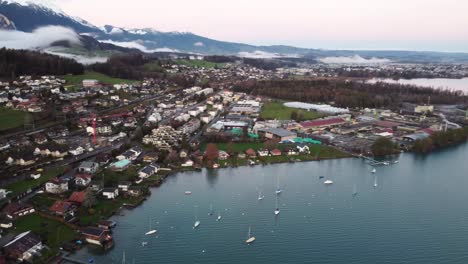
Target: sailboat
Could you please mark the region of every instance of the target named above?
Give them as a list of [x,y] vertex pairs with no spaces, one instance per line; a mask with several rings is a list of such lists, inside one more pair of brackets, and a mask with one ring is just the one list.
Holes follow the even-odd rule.
[[357,186],[358,185],[354,184],[353,188],[353,192],[352,195],[355,196],[358,194],[357,187]]
[[221,216],[220,212],[219,211],[217,219],[216,220],[216,221],[220,221],[222,217]]
[[149,231],[144,234],[147,235],[152,235],[156,233],[158,231],[154,229],[151,229],[151,219],[149,222]]
[[263,200],[264,198],[264,194],[263,196],[261,191],[259,191],[258,198],[258,200]]
[[279,179],[279,175],[278,174],[277,181],[277,187],[276,191],[275,191],[277,195],[281,194],[282,191],[280,187]]
[[253,236],[251,236],[251,228],[249,225],[249,230],[247,240],[245,242],[248,244],[254,243],[253,242],[257,239]]
[[213,215],[213,206],[214,205],[210,204],[210,209],[208,215],[211,216]]
[[370,171],[374,174],[376,173],[376,169],[374,168]]
[[374,187],[377,187],[378,186],[377,181],[377,177],[374,177]]
[[193,230],[194,229],[198,228],[201,222],[198,220],[196,216],[195,217],[196,220],[193,226]]
[[278,204],[278,198],[276,195],[276,208],[274,212],[275,215],[279,215],[280,211]]

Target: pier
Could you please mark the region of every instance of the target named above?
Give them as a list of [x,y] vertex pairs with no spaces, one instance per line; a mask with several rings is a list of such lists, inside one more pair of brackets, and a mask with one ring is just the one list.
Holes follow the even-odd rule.
[[87,264],[89,263],[81,260],[74,259],[69,257],[62,256],[62,259],[67,261],[71,263],[80,264]]
[[361,158],[362,158],[362,159],[367,161],[369,165],[374,166],[384,166],[384,165],[386,166],[390,164],[390,162],[386,161],[378,161],[372,158],[361,155],[357,157]]

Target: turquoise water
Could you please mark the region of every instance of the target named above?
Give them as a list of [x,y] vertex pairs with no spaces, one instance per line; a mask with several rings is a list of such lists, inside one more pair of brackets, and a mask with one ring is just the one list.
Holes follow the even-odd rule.
[[118,161],[112,164],[112,166],[115,166],[117,168],[123,168],[130,164],[132,162],[126,159],[124,159],[119,161]]
[[[179,174],[170,178],[158,189],[153,189],[151,197],[141,206],[113,219],[118,222],[114,235],[116,246],[105,254],[89,247],[77,253],[75,257],[85,260],[92,256],[96,263],[121,263],[124,250],[127,263],[250,263],[346,263],[365,264],[388,263],[468,263],[468,210],[467,206],[468,196],[468,144],[427,155],[402,154],[398,164],[378,168],[374,176],[366,163],[357,159],[348,159],[314,162],[237,168]],[[280,196],[280,216],[274,216],[277,175],[284,191]],[[250,246],[245,244],[249,225],[257,241]],[[157,236],[149,237],[143,234],[148,231],[150,218],[153,227],[158,230]],[[324,186],[321,174],[334,181],[332,186]],[[259,189],[263,190],[265,198],[262,202],[257,199]],[[195,219],[201,220],[200,228],[193,230]],[[211,203],[215,212],[212,217],[207,214]],[[356,184],[358,192],[356,196],[351,195]],[[219,211],[223,220],[215,221]],[[186,190],[192,191],[193,195],[183,195]],[[146,246],[141,246],[143,241],[149,242]]]

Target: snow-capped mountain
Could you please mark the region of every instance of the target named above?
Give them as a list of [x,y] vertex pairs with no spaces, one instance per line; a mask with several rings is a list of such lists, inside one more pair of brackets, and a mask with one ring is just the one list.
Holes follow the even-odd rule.
[[257,46],[239,43],[235,43],[215,40],[187,32],[162,32],[151,28],[133,29],[108,25],[99,28],[80,18],[70,16],[55,6],[51,0],[0,0],[0,14],[15,25],[17,30],[25,32],[32,32],[38,28],[51,25],[67,27],[84,36],[88,36],[87,40],[96,39],[103,45],[87,45],[92,47],[111,48],[120,52],[139,50],[145,52],[172,52],[225,55],[234,55],[242,57],[261,58],[302,57],[320,60],[329,57],[336,57],[355,58],[359,56],[365,59],[375,58],[389,60],[397,62],[468,62],[468,54],[460,53],[391,51],[364,51],[307,49],[281,45],[267,46]]
[[0,0],[0,13],[15,23],[17,29],[26,32],[31,32],[41,26],[54,25],[58,25],[71,28],[80,33],[87,32],[99,32],[100,30],[96,27],[81,19],[74,18],[66,14],[52,3],[52,2],[44,0],[37,1],[37,0],[32,1],[26,0]]

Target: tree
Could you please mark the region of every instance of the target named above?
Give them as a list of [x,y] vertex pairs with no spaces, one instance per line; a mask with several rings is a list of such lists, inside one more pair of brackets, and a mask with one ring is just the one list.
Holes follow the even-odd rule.
[[93,207],[96,203],[96,199],[95,195],[92,191],[88,189],[85,194],[85,198],[82,205],[86,208],[89,208]]
[[291,120],[297,120],[298,116],[298,112],[295,110],[291,112],[291,117],[290,115]]
[[216,144],[211,143],[207,145],[205,153],[206,158],[210,161],[211,161],[218,158],[219,154],[219,150]]
[[393,154],[395,153],[397,149],[395,144],[389,139],[387,138],[381,137],[375,141],[371,147],[371,149],[372,153],[376,156],[381,156]]

